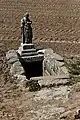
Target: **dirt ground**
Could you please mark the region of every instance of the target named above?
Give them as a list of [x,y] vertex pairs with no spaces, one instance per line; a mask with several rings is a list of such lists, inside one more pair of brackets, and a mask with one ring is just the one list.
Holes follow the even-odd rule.
[[[62,55],[79,55],[80,53],[80,1],[78,0],[0,0],[0,120],[27,120],[26,118],[27,116],[28,120],[30,119],[29,114],[24,116],[25,111],[28,111],[28,109],[33,109],[37,107],[38,103],[34,104],[34,102],[28,98],[32,96],[31,94],[33,93],[26,93],[28,97],[25,100],[25,92],[27,91],[17,87],[17,86],[13,79],[10,78],[8,71],[8,67],[7,62],[5,56],[6,52],[11,49],[18,49],[18,48],[20,44],[20,37],[21,39],[20,32],[20,21],[26,11],[30,12],[30,19],[32,20],[33,34],[33,42],[36,46],[45,48],[50,47],[56,52]],[[76,97],[74,93],[68,106],[72,104],[70,104],[72,101],[73,111],[76,108],[80,105],[79,100],[79,96]],[[21,104],[23,105],[21,109],[18,108]],[[76,101],[75,106],[74,103],[75,99]],[[26,109],[24,109],[25,107],[25,102],[26,104]],[[71,119],[70,117],[68,120]]]

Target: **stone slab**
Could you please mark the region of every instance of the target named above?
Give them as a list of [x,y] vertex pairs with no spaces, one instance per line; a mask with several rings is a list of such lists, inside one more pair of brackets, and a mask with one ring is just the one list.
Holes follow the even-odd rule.
[[27,53],[21,53],[21,56],[29,56],[38,55],[38,53],[36,52],[29,52]]
[[59,55],[55,53],[53,53],[54,58],[58,61],[64,61],[62,57]]
[[69,74],[69,73],[68,69],[64,66],[62,66],[61,69],[62,70],[64,74]]
[[14,63],[11,67],[10,71],[11,75],[15,75],[16,74],[21,75],[25,73],[25,72],[20,62],[18,61]]
[[6,54],[7,61],[8,60],[13,58],[18,59],[18,58],[17,54],[15,50],[9,50]]
[[47,56],[49,58],[50,57],[58,61],[64,61],[62,57],[59,55],[53,52],[53,51],[50,47],[49,49],[45,49],[44,54],[44,55],[47,59]]
[[53,71],[55,71],[52,66],[50,62],[48,63],[47,61],[46,63],[44,59],[44,64],[45,68],[48,72],[50,75],[54,75],[57,74]]
[[17,54],[18,52],[21,56],[21,52],[22,53],[35,52],[36,52],[36,49],[35,49],[33,44],[21,44],[21,45],[17,51]]
[[34,44],[23,44],[21,47],[25,50],[26,49],[30,49],[34,48]]
[[36,52],[36,49],[25,49],[27,50],[22,50],[22,53],[34,52]]
[[39,54],[38,55],[30,56],[25,56],[20,58],[24,60],[27,62],[31,62],[38,61],[42,61],[44,58],[44,56]]
[[38,77],[34,77],[29,80],[34,81],[38,80],[38,83],[41,85],[39,86],[44,86],[55,85],[53,86],[65,85],[69,83],[68,79],[71,78],[67,75],[59,75],[55,76],[46,76]]
[[[40,50],[39,52],[45,53],[44,54],[44,65],[45,69],[49,72],[50,75],[55,75],[56,74],[57,75],[69,74],[68,70],[65,65],[64,60],[61,56],[55,53],[52,52],[54,51],[50,48],[48,49]],[[54,74],[54,73],[55,73],[55,74]]]
[[12,58],[8,60],[8,63],[11,64],[16,63],[14,62],[18,61],[18,58]]

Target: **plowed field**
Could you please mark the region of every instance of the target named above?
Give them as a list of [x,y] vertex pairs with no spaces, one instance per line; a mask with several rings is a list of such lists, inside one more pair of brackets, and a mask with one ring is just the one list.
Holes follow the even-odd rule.
[[55,51],[63,55],[64,54],[80,54],[80,49],[79,51],[80,45],[80,1],[78,0],[38,0],[14,0],[16,1],[10,0],[1,0],[0,3],[0,46],[3,47],[4,45],[5,50],[8,50],[12,48],[18,48],[20,37],[20,21],[26,11],[28,11],[30,14],[30,18],[33,22],[32,28],[33,26],[33,32],[34,36],[33,41],[34,42],[39,45],[39,44],[45,47],[48,46],[48,47],[52,47],[54,50]]

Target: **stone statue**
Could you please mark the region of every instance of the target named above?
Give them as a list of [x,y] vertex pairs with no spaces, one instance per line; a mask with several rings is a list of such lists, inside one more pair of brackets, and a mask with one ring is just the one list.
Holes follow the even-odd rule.
[[22,42],[24,45],[25,42],[25,38],[24,31],[24,27],[25,23],[24,25],[24,19],[21,19],[21,36]]
[[23,18],[22,20],[21,18],[21,31],[22,41],[23,45],[25,43],[32,43],[32,36],[33,38],[31,23],[32,25],[32,21],[30,21],[29,16],[29,15],[30,14],[26,13]]

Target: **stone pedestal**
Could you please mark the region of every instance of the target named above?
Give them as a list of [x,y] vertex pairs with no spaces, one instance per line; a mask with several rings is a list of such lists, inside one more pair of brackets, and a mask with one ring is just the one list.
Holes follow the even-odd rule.
[[21,44],[21,45],[18,50],[18,53],[19,59],[25,71],[26,78],[29,79],[32,77],[41,76],[43,75],[43,61],[44,57],[43,54],[39,54],[34,47],[34,45],[32,44]]

